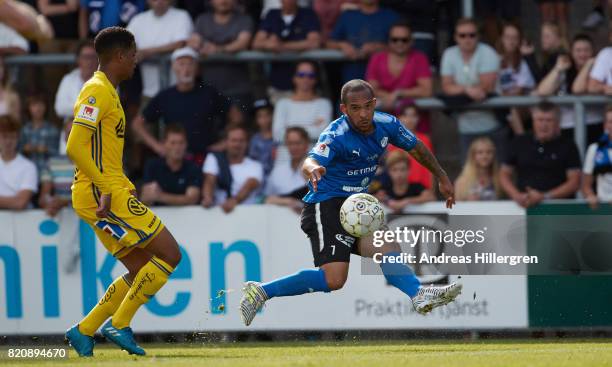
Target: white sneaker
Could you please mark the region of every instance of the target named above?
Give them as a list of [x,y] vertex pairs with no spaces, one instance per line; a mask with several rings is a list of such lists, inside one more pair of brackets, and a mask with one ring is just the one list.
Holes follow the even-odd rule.
[[249,326],[259,310],[263,307],[268,298],[268,297],[264,290],[258,282],[250,281],[245,283],[243,290],[243,295],[240,302],[240,306],[241,318],[245,326]]
[[454,282],[446,286],[433,286],[420,288],[416,296],[412,300],[415,310],[419,313],[424,315],[432,311],[434,308],[445,305],[455,300],[458,295],[461,294],[462,284]]

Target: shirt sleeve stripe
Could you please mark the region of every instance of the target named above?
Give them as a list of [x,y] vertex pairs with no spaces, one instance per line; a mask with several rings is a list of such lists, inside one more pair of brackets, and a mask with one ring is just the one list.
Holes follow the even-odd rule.
[[80,122],[76,121],[73,121],[73,124],[77,124],[78,125],[83,126],[90,129],[94,131],[97,131],[97,128],[93,126]]

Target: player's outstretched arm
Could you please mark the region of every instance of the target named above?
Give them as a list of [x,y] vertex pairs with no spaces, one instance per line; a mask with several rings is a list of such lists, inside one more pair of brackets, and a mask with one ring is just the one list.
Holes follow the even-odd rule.
[[319,162],[312,158],[308,157],[305,160],[302,166],[302,173],[305,178],[311,182],[313,189],[316,193],[318,183],[323,175],[325,175],[326,171],[325,167],[320,165]]
[[414,148],[408,152],[419,162],[419,163],[425,167],[437,178],[440,192],[446,199],[446,207],[451,208],[455,204],[454,191],[454,187],[446,173],[442,168],[437,160],[430,150],[420,141],[418,141]]

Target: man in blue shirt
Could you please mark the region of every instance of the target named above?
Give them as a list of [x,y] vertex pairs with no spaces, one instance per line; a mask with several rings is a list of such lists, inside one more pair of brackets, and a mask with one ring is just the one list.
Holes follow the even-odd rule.
[[[298,7],[297,0],[286,0],[281,2],[281,9],[270,9],[262,21],[253,41],[253,49],[258,50],[277,53],[288,52],[301,52],[319,48],[320,42],[320,24],[315,12],[311,9]],[[292,78],[296,66],[292,63],[283,62],[272,64],[272,69],[269,78],[271,86],[277,91],[285,91],[293,89]]]
[[[375,174],[379,158],[390,143],[407,151],[421,164],[430,170],[438,180],[440,193],[446,198],[446,207],[451,208],[454,203],[454,191],[452,183],[431,152],[393,116],[375,111],[376,100],[372,87],[364,80],[352,80],[342,87],[340,108],[344,116],[332,122],[320,136],[318,143],[309,153],[302,166],[302,172],[309,180],[309,191],[303,200],[305,204],[301,218],[301,228],[310,238],[314,259],[314,265],[319,269],[304,269],[295,274],[266,283],[246,282],[240,306],[242,321],[248,326],[266,301],[274,297],[291,296],[314,292],[328,292],[342,288],[347,279],[351,253],[370,258],[377,253],[395,257],[399,255],[400,247],[394,243],[388,243],[379,248],[374,247],[371,238],[355,238],[344,230],[339,219],[340,208],[347,197],[355,193],[366,192]],[[410,269],[403,264],[381,262],[381,268],[388,282],[409,296],[417,312],[426,314],[436,307],[444,305],[454,300],[461,291],[462,285],[455,283],[442,287],[421,287],[418,279]]]
[[343,82],[364,77],[366,71],[368,58],[373,54],[385,49],[390,28],[399,18],[398,14],[389,9],[379,7],[379,0],[360,0],[360,9],[343,11],[340,16],[326,45],[327,48],[340,50],[350,61],[343,64],[342,77]]

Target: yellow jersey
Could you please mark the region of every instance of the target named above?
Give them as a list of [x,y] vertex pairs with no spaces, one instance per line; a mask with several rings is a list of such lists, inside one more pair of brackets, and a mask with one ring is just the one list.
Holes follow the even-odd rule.
[[[124,142],[126,128],[125,115],[116,90],[103,72],[97,70],[91,78],[85,83],[75,103],[73,124],[91,129],[93,133],[91,140],[83,154],[90,154],[96,165],[113,190],[124,188],[133,190],[134,186],[125,175],[123,171],[123,156]],[[81,193],[91,197],[92,180],[82,172],[76,169],[72,190],[77,198]]]

